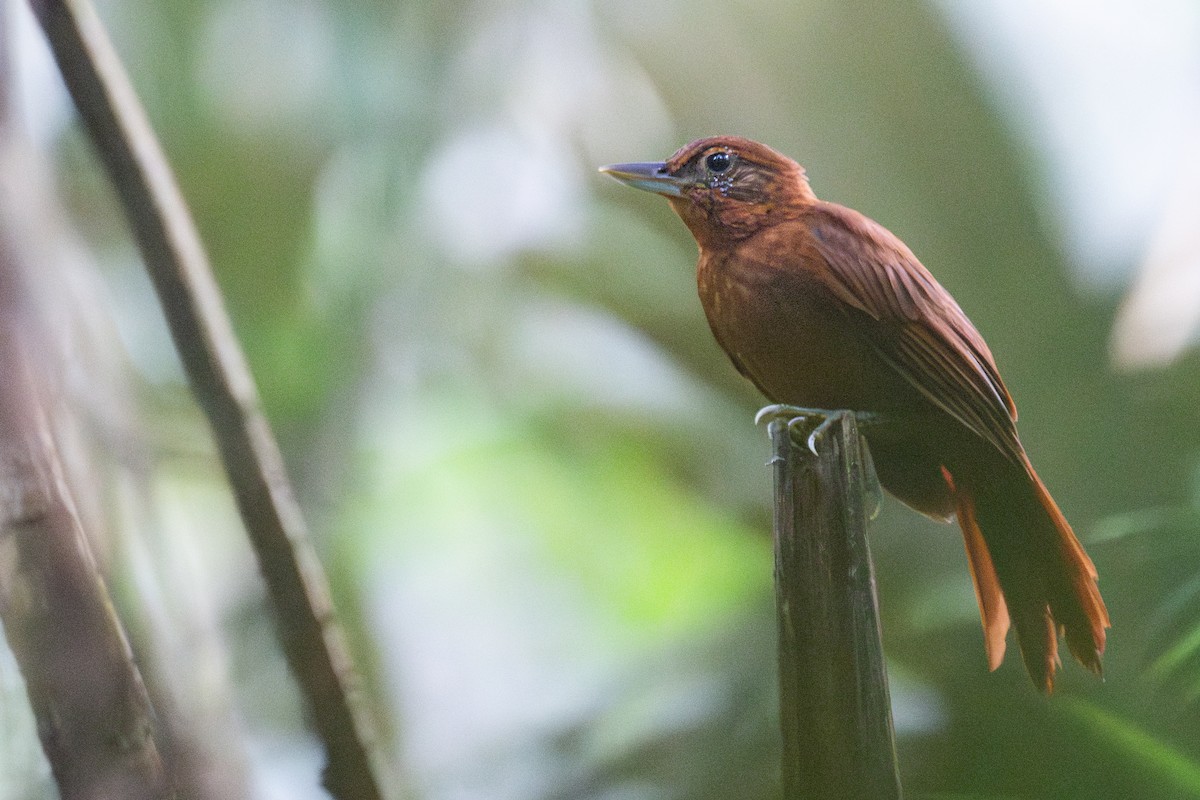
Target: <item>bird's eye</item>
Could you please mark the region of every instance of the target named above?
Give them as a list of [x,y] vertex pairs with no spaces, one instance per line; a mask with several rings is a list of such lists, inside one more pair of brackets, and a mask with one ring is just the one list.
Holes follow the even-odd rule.
[[707,157],[705,162],[708,169],[714,173],[721,173],[726,171],[731,166],[732,160],[731,155],[727,152],[721,151],[713,153]]

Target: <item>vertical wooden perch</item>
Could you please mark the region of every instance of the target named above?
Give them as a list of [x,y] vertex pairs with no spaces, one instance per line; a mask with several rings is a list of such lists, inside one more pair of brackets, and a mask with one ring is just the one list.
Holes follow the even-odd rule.
[[768,428],[773,445],[774,485],[775,568],[779,647],[780,710],[783,748],[782,772],[784,800],[898,800],[901,796],[873,570],[866,535],[869,461],[852,412],[831,412],[811,441],[817,456],[797,436],[792,420],[819,416],[801,409],[782,409],[797,412],[787,417],[775,410]]

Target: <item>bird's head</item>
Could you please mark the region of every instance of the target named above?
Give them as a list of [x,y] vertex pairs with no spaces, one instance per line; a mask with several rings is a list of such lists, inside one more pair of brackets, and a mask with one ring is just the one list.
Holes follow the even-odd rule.
[[739,240],[790,216],[815,201],[801,165],[764,145],[741,137],[720,136],[698,140],[680,149],[668,161],[616,164],[603,167],[599,170],[630,186],[665,196],[688,227],[702,248]]

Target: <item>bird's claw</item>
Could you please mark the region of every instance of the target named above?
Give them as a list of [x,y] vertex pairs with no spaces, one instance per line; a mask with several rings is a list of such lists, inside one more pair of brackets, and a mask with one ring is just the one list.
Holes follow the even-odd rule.
[[806,447],[814,456],[819,455],[816,446],[817,439],[828,430],[835,421],[845,414],[852,413],[858,425],[862,428],[870,428],[880,422],[880,416],[873,412],[808,408],[784,404],[773,404],[760,409],[755,418],[756,425],[777,420],[786,420],[789,432],[796,439],[804,438]]
[[775,419],[792,418],[803,415],[808,409],[782,404],[771,404],[760,409],[757,413],[754,421],[755,425],[761,424],[765,421],[769,422]]
[[[839,420],[844,412],[828,412],[814,428],[809,433],[805,441],[807,449],[815,457],[819,456],[816,447],[816,441],[818,437],[830,428],[833,423]],[[794,420],[789,424],[789,428],[797,422],[799,420]]]
[[829,428],[832,422],[840,418],[846,411],[807,408],[782,404],[773,404],[763,408],[756,414],[755,423],[760,425],[764,422],[786,421],[789,433],[794,440],[805,439],[807,449],[817,457],[816,439]]

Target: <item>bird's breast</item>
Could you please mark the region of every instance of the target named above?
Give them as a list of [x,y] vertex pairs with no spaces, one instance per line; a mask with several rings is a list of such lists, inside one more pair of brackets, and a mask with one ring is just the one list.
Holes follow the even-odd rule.
[[897,392],[905,393],[910,389],[877,354],[857,328],[851,316],[813,270],[740,259],[731,254],[715,255],[702,253],[697,275],[700,298],[715,338],[737,366],[771,401],[818,408],[845,408],[862,411],[885,410],[893,404]]

